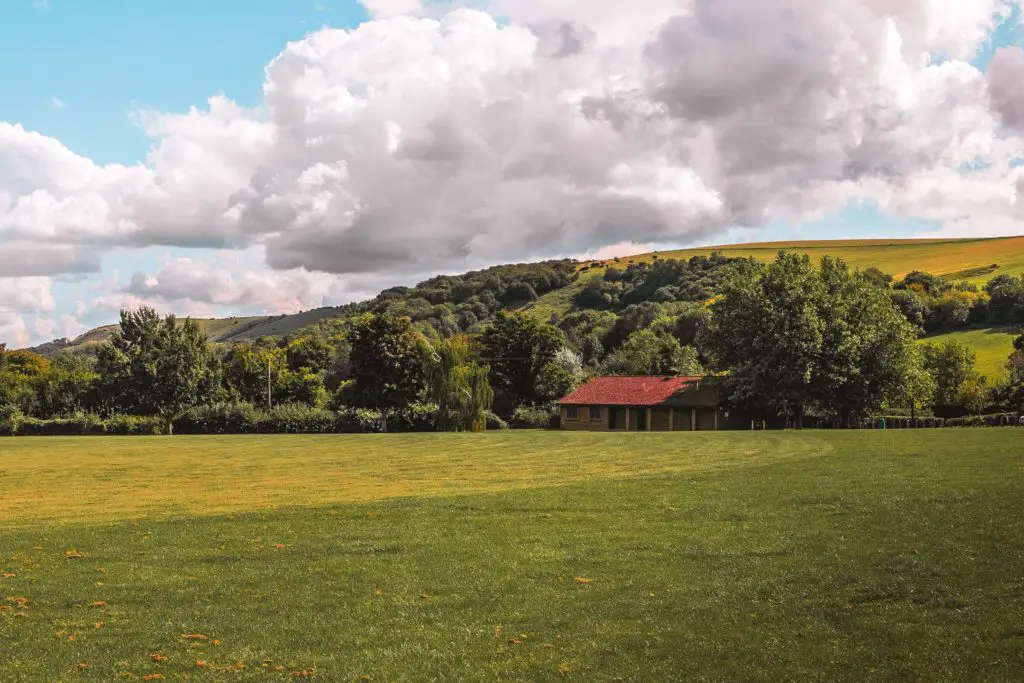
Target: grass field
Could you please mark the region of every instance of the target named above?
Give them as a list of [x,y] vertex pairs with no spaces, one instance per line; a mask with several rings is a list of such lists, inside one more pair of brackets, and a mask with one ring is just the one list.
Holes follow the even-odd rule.
[[[862,269],[874,267],[900,278],[915,269],[945,276],[957,281],[969,281],[980,285],[999,274],[1017,275],[1024,273],[1024,236],[1020,237],[956,239],[851,240],[754,243],[660,252],[656,255],[660,258],[687,258],[700,254],[707,255],[716,250],[730,257],[751,257],[765,261],[773,260],[779,250],[783,250],[809,254],[815,262],[824,254],[841,258],[851,266]],[[622,258],[622,262],[652,260],[654,253]]]
[[923,338],[922,342],[940,343],[949,339],[956,340],[970,347],[976,353],[976,366],[978,371],[993,381],[1007,373],[1006,365],[1010,356],[1014,352],[1013,341],[1024,332],[1024,326],[1014,325],[1000,327],[975,327]]
[[1024,445],[1024,432],[1010,428],[983,430],[595,435],[559,433],[353,437],[187,437],[0,439],[0,681],[263,680],[631,680],[1019,680],[1024,666]]

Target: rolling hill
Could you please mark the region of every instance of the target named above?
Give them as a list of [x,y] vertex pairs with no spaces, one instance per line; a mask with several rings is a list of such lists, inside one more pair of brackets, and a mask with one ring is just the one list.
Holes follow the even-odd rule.
[[[809,241],[750,243],[648,253],[614,259],[579,261],[574,264],[575,275],[549,288],[533,301],[507,302],[504,307],[521,310],[542,322],[559,319],[572,310],[574,297],[594,278],[602,277],[608,267],[651,262],[657,259],[686,259],[715,252],[734,258],[753,258],[768,262],[781,250],[808,254],[814,261],[825,255],[841,258],[854,267],[862,269],[873,267],[899,278],[915,270],[925,271],[956,281],[965,281],[981,286],[997,275],[1024,275],[1024,236],[1002,238]],[[222,343],[249,341],[265,336],[288,336],[326,319],[344,317],[370,306],[368,302],[361,306],[325,307],[296,314],[199,320],[199,324],[211,341]],[[974,327],[931,337],[930,341],[952,338],[960,339],[976,350],[980,370],[992,378],[1002,372],[1003,363],[1012,350],[1012,341],[1019,331],[1016,327],[983,328]],[[47,344],[36,348],[43,352],[84,350],[106,339],[116,326],[110,325],[91,330],[68,344]],[[419,302],[430,297],[429,292],[444,284],[442,276],[428,281],[415,288],[394,288],[383,293],[376,301],[404,299]],[[487,278],[492,274],[506,276],[531,270],[531,263],[508,266],[500,266],[463,277]]]

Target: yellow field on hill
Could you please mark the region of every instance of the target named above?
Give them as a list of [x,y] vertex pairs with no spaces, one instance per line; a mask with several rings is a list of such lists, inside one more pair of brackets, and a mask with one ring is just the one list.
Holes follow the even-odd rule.
[[[621,263],[650,261],[655,257],[680,259],[719,251],[730,257],[752,257],[766,261],[773,259],[779,250],[806,253],[816,260],[825,255],[840,257],[853,267],[864,269],[873,266],[898,278],[914,270],[921,270],[953,279],[983,284],[996,275],[1003,274],[1015,275],[1024,273],[1024,236],[1002,238],[968,239],[840,240],[832,241],[765,242],[660,252],[620,258]],[[613,260],[606,260],[601,263],[608,264]]]

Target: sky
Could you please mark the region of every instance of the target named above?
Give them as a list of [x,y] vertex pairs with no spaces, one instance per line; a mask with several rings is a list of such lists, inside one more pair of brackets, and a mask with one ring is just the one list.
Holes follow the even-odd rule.
[[419,0],[104,0],[4,0],[0,6],[0,291],[0,343],[21,346],[78,334],[140,304],[194,317],[289,313],[366,298],[386,287],[495,264],[555,257],[623,254],[651,249],[762,240],[1024,234],[1024,204],[1017,200],[1024,176],[1024,57],[1019,3],[1003,0],[473,0],[423,3]]

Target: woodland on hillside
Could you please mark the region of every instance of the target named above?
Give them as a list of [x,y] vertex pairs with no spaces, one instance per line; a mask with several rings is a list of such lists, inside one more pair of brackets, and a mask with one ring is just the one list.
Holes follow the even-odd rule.
[[[68,419],[101,421],[139,415],[150,419],[141,429],[252,428],[288,430],[292,422],[346,418],[350,430],[405,429],[473,430],[489,426],[545,426],[551,419],[553,402],[594,374],[721,375],[730,405],[795,422],[814,417],[844,424],[874,414],[934,414],[944,417],[1024,410],[1024,335],[998,377],[979,374],[971,350],[959,343],[919,344],[920,335],[976,323],[1024,323],[1024,276],[999,275],[981,287],[915,271],[898,280],[872,267],[860,272],[829,256],[816,265],[807,257],[781,251],[772,263],[713,255],[609,264],[562,261],[499,267],[386,290],[372,300],[335,309],[336,315],[290,334],[231,344],[210,343],[195,322],[161,317],[149,309],[123,312],[120,325],[107,342],[43,355],[29,350],[0,351],[0,408],[8,423]],[[573,291],[565,309],[538,320],[536,304],[545,295]]]

